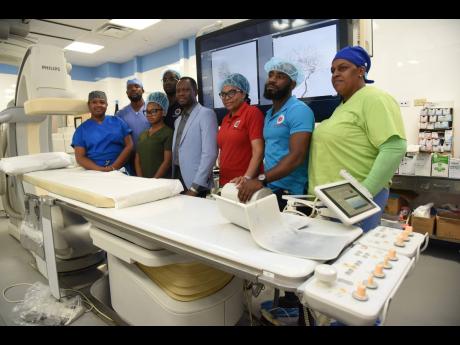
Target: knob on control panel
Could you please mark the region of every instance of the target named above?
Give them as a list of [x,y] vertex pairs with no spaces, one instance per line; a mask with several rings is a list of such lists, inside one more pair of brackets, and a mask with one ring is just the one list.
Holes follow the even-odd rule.
[[410,226],[407,225],[404,230],[405,231],[408,233],[408,236],[412,237],[414,236],[413,232],[413,228],[414,227]]
[[389,263],[389,257],[387,254],[384,258],[383,265],[384,268],[387,269],[391,269],[392,267],[391,263]]
[[378,286],[378,285],[373,278],[373,275],[370,275],[366,281],[363,281],[363,284],[368,288],[372,289],[376,289]]
[[389,259],[389,260],[393,261],[397,261],[398,259],[398,257],[396,255],[396,250],[393,248],[391,248],[388,253],[387,255]]
[[364,284],[360,283],[359,283],[356,290],[352,293],[352,296],[356,299],[361,301],[365,301],[368,300],[368,297],[366,293],[366,287]]
[[315,271],[315,277],[319,280],[325,283],[334,283],[337,278],[337,270],[334,266],[325,264],[321,264],[316,266]]
[[380,264],[377,264],[374,270],[373,275],[378,278],[382,278],[386,275],[385,274],[383,271],[384,265],[382,263],[378,263]]
[[405,247],[404,238],[401,233],[400,235],[398,235],[394,244],[395,245],[399,247]]
[[401,235],[403,239],[405,242],[409,241],[409,232],[408,232],[404,230]]

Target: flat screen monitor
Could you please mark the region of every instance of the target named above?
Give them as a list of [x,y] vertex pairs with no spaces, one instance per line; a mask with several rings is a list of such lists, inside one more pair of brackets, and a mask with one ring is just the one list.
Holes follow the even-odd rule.
[[303,70],[305,77],[303,81],[293,90],[293,94],[311,107],[315,115],[315,120],[319,122],[329,117],[340,102],[340,98],[333,88],[331,83],[330,64],[336,52],[346,46],[352,44],[352,27],[351,20],[345,19],[272,19],[268,20],[249,20],[196,38],[196,51],[199,101],[205,106],[214,109],[218,116],[219,124],[226,112],[219,95],[221,83],[226,76],[232,73],[241,73],[248,79],[250,86],[250,94],[251,104],[256,105],[265,113],[271,105],[271,101],[263,97],[265,83],[267,79],[267,74],[264,69],[264,64],[274,56],[287,58],[297,63]]
[[327,207],[334,212],[343,223],[349,225],[354,224],[371,216],[377,213],[382,209],[371,199],[366,196],[347,180],[342,181],[315,187],[315,193],[320,200],[324,202]]

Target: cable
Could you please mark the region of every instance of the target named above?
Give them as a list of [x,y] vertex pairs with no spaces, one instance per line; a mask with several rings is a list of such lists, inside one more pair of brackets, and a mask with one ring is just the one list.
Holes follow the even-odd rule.
[[246,279],[243,286],[244,294],[247,300],[247,304],[250,321],[250,325],[253,326],[252,313],[252,306],[251,295],[248,295],[248,290],[252,287],[250,287],[251,285]]
[[286,308],[280,307],[276,307],[268,310],[271,314],[272,312],[273,311],[278,309],[284,312],[288,318],[292,316],[284,309]]
[[[86,312],[85,313],[93,310],[94,309],[101,315],[112,322],[114,322],[114,320],[112,319],[97,308],[88,298],[85,294],[80,291],[72,289],[60,289],[63,291],[70,291],[75,292],[79,294],[84,298],[83,302],[88,304],[87,305],[91,308],[87,308]],[[16,301],[8,299],[6,296],[6,292],[12,288],[14,287],[24,285],[31,286],[34,284],[26,283],[17,283],[19,284],[14,284],[3,289],[2,295],[5,301],[9,303],[20,303],[25,301],[23,300],[16,300]]]
[[89,300],[85,294],[80,291],[72,289],[61,289],[64,291],[72,291],[77,293],[84,297],[86,303],[91,307],[87,312],[92,310],[94,308],[99,314],[107,319],[112,322],[114,322],[115,321],[101,311]]
[[6,292],[10,289],[14,287],[24,285],[31,286],[34,284],[26,283],[17,283],[19,284],[14,284],[8,287],[4,288],[2,293],[3,297],[4,298],[6,302],[11,303],[20,303],[25,301],[23,300],[16,300],[18,301],[9,300],[6,296]]
[[305,217],[308,217],[305,214],[299,211],[295,210],[286,210],[286,207],[283,211],[283,213],[288,213],[297,215]]
[[[288,198],[282,197],[287,200],[288,200],[288,202],[284,208],[282,212],[284,213],[288,213],[295,214],[300,216],[304,216],[308,217],[313,218],[320,214],[319,207],[318,209],[317,204],[319,200],[316,196],[312,203],[307,201],[304,202],[295,200],[295,198],[291,196]],[[311,213],[308,215],[297,210],[296,208],[299,207],[303,207],[301,206],[306,206],[310,208],[311,208]],[[294,201],[291,205],[289,202],[290,199]]]

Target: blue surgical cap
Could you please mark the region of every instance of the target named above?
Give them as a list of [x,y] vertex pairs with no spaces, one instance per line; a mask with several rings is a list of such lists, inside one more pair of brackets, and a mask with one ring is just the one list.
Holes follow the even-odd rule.
[[374,83],[374,80],[367,80],[367,73],[369,72],[371,65],[371,61],[370,57],[366,51],[362,47],[358,46],[348,46],[338,51],[333,60],[338,59],[343,59],[348,61],[354,64],[358,67],[365,67],[365,74],[364,79],[365,83]]
[[264,66],[265,71],[268,73],[271,71],[277,71],[282,72],[286,74],[298,85],[302,83],[304,79],[304,75],[302,69],[296,63],[277,57],[272,57]]
[[135,84],[139,85],[142,89],[143,88],[143,84],[142,83],[139,79],[135,78],[133,79],[129,79],[127,82],[127,88],[130,85]]
[[162,78],[164,78],[165,74],[169,72],[175,75],[178,80],[182,77],[181,76],[179,72],[177,70],[173,69],[168,69],[163,72]]
[[249,94],[250,88],[250,86],[248,80],[243,75],[238,73],[234,73],[227,76],[221,84],[220,90],[222,90],[224,86],[228,85],[236,87],[247,94]]
[[146,104],[147,105],[150,103],[156,103],[161,106],[164,112],[163,116],[166,116],[167,110],[168,112],[169,102],[167,96],[167,95],[161,92],[152,92],[154,93],[150,93],[147,99]]

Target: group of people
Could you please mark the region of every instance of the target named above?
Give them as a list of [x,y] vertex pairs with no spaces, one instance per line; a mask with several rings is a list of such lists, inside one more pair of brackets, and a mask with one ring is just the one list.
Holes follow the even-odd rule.
[[[213,186],[213,168],[217,159],[220,171],[219,178],[220,187],[231,181],[237,184],[239,201],[247,202],[256,191],[264,187],[270,188],[277,197],[281,210],[287,204],[282,195],[312,194],[315,186],[340,180],[339,170],[345,169],[368,189],[382,208],[387,202],[389,182],[406,150],[406,138],[398,104],[388,93],[365,84],[374,82],[366,78],[371,66],[370,57],[363,48],[356,46],[344,48],[337,53],[331,64],[331,80],[334,88],[341,97],[341,102],[329,118],[316,125],[313,110],[293,95],[293,89],[304,80],[303,71],[290,61],[274,57],[264,65],[267,77],[263,95],[274,103],[265,115],[249,99],[250,85],[245,76],[237,73],[227,76],[220,86],[220,96],[227,112],[219,129],[214,111],[197,103],[197,82],[191,77],[181,77],[177,71],[167,69],[162,78],[164,92],[152,92],[144,102],[142,82],[137,79],[128,80],[126,93],[131,103],[113,116],[106,116],[107,98],[101,90],[89,93],[88,104],[91,118],[76,129],[72,143],[78,163],[86,169],[109,171],[125,168],[129,174],[150,178],[173,178],[181,180],[187,195],[204,197]],[[360,223],[364,231],[370,230],[379,224],[381,213]]]

